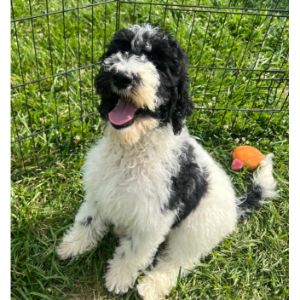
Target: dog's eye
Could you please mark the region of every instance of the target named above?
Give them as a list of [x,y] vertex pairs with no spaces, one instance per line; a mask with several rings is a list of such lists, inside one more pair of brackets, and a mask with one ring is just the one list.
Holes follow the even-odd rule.
[[131,45],[127,42],[122,42],[118,44],[119,51],[123,52],[127,52],[131,49]]

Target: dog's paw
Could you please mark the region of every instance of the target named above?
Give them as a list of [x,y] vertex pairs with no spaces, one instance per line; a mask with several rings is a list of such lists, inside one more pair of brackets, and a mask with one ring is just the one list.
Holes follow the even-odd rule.
[[60,259],[62,260],[66,260],[71,258],[74,257],[79,254],[77,249],[76,248],[72,243],[68,242],[62,241],[58,247],[56,248],[56,252]]
[[93,239],[89,238],[88,234],[84,235],[84,232],[83,232],[76,228],[74,228],[67,232],[67,233],[63,238],[62,242],[60,244],[56,249],[56,251],[59,257],[63,260],[71,258],[81,254],[87,251],[92,249],[95,245],[95,241]]
[[109,291],[116,294],[123,294],[125,293],[133,286],[138,275],[138,273],[132,271],[127,267],[125,263],[119,261],[118,263],[117,263],[112,260],[110,263],[110,267],[106,274],[105,275],[105,286],[107,289]]
[[170,286],[168,278],[164,275],[160,274],[147,275],[142,280],[141,279],[137,285],[137,289],[140,296],[145,300],[161,300],[165,298],[169,293],[170,291]]

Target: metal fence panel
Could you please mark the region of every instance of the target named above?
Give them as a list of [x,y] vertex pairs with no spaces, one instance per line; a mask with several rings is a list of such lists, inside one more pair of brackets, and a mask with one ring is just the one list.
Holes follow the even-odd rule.
[[[175,35],[187,52],[190,60],[191,93],[197,109],[190,121],[201,129],[202,139],[208,138],[225,129],[234,137],[242,136],[253,141],[262,136],[267,140],[272,138],[280,130],[288,130],[288,1],[212,1],[185,0],[143,1],[110,0],[102,1],[73,0],[67,1],[21,1],[13,0],[11,4],[11,31],[12,63],[11,67],[12,149],[12,167],[16,174],[22,171],[39,169],[52,162],[67,149],[74,152],[81,151],[85,141],[89,144],[102,128],[96,109],[99,100],[93,85],[94,78],[99,66],[99,59],[115,30],[136,23],[148,22],[162,26]],[[255,121],[255,130],[250,119]]]

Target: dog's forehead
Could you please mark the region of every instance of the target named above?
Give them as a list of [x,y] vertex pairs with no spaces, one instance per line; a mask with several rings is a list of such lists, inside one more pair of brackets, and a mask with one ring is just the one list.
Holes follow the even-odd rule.
[[144,48],[148,51],[150,51],[152,47],[151,42],[151,38],[157,34],[158,29],[148,24],[144,24],[142,25],[134,25],[129,28],[134,34],[134,36],[131,42],[131,44],[132,50],[139,51],[143,48]]

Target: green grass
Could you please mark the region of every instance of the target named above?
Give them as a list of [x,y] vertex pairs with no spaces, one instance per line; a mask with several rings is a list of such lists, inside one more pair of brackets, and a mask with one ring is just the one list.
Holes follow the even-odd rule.
[[[139,299],[134,289],[122,297],[115,297],[105,291],[102,278],[108,258],[112,256],[117,240],[109,234],[98,248],[70,262],[60,262],[54,251],[63,233],[71,223],[83,197],[80,169],[86,152],[95,139],[101,137],[101,124],[96,113],[96,106],[99,100],[93,88],[93,78],[98,66],[91,67],[97,61],[115,30],[117,3],[108,3],[66,12],[63,19],[62,14],[53,14],[35,19],[33,25],[29,19],[12,24],[12,97],[12,288],[12,299]],[[168,299],[288,299],[288,112],[236,112],[225,108],[287,109],[288,86],[286,85],[288,48],[288,23],[285,18],[210,12],[192,12],[168,10],[152,1],[154,5],[121,3],[120,27],[149,21],[163,25],[177,37],[188,52],[190,63],[191,89],[195,103],[200,107],[187,122],[190,131],[226,169],[232,177],[238,191],[244,192],[251,176],[249,172],[233,172],[229,170],[231,149],[240,144],[251,144],[261,149],[264,153],[273,152],[275,156],[275,174],[278,181],[279,197],[265,204],[261,210],[252,214],[248,219],[240,223],[235,233],[218,246],[188,277],[179,280]],[[241,7],[287,8],[287,1],[255,1],[205,1],[200,4]],[[44,1],[32,0],[32,12],[26,1],[13,0],[13,18],[43,14],[47,9]],[[65,4],[65,9],[88,4],[87,0],[67,0]],[[58,11],[62,9],[61,1],[49,1],[49,11]],[[169,0],[168,3],[196,4],[196,0]],[[39,78],[46,78],[39,83],[15,87]],[[67,76],[58,76],[52,79],[52,74],[70,71]],[[270,69],[285,71],[281,73],[263,72]],[[227,12],[231,10],[218,9]]]

